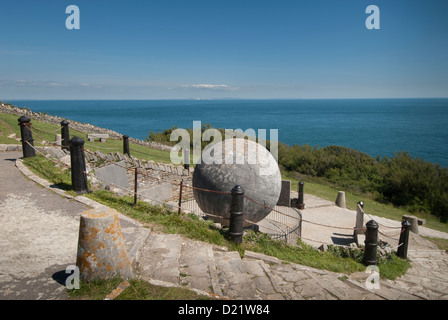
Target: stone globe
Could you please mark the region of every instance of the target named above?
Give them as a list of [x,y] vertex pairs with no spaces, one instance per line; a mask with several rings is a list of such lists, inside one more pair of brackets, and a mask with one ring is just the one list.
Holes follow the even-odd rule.
[[234,185],[240,185],[245,191],[246,196],[257,202],[244,198],[244,228],[260,221],[266,217],[277,203],[281,192],[281,175],[277,162],[270,152],[260,144],[252,140],[239,138],[231,138],[208,146],[203,150],[200,163],[196,164],[193,176],[194,198],[202,211],[209,214],[212,220],[224,226],[229,226],[230,218],[231,195],[223,193],[230,193]]

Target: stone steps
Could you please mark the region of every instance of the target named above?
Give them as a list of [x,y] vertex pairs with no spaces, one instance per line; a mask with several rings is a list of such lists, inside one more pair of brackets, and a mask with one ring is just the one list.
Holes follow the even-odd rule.
[[247,251],[242,259],[238,252],[215,246],[201,242],[183,238],[179,235],[150,233],[144,245],[140,251],[137,266],[137,272],[146,278],[169,283],[188,288],[192,288],[230,299],[273,300],[382,300],[447,299],[446,289],[438,287],[446,285],[446,281],[436,282],[438,278],[421,280],[412,272],[394,281],[380,279],[380,289],[367,289],[365,279],[370,275],[363,272],[359,272],[349,276],[282,261],[273,257]]

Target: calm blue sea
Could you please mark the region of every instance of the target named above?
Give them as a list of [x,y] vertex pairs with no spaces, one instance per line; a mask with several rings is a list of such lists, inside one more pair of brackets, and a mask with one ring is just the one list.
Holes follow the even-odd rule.
[[278,129],[279,140],[289,145],[293,144],[318,146],[339,145],[362,151],[373,156],[391,156],[398,151],[407,151],[413,156],[448,167],[448,99],[350,99],[345,100],[151,100],[109,101],[105,100],[73,101],[24,101],[12,100],[7,102],[20,107],[26,107],[37,112],[43,112],[106,128],[143,140],[148,136],[150,130],[159,131],[176,126],[180,128],[192,128],[194,120],[210,124],[214,127],[232,129],[267,129],[269,139],[269,129]]

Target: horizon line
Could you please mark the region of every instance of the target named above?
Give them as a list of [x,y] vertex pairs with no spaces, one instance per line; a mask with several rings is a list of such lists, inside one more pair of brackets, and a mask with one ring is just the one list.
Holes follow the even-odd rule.
[[338,98],[153,98],[131,99],[133,98],[125,99],[102,99],[98,98],[86,99],[68,99],[34,98],[26,98],[22,99],[18,98],[6,99],[0,99],[1,102],[14,101],[171,101],[175,100],[206,101],[214,101],[237,100],[381,100],[390,99],[388,100],[397,99],[448,99],[448,96],[444,97],[380,97]]

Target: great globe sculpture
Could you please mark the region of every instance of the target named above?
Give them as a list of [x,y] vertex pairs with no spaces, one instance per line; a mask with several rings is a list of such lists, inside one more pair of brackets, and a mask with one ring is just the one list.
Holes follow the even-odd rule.
[[[278,201],[281,190],[281,175],[277,162],[270,152],[260,144],[251,140],[239,138],[227,139],[205,148],[202,154],[200,163],[196,164],[193,176],[194,198],[202,211],[209,214],[212,220],[224,226],[229,226],[230,216],[231,195],[224,193],[230,193],[234,185],[240,185],[245,191],[244,208],[244,227],[257,223],[267,216]],[[248,198],[255,200],[256,202],[249,200]]]

